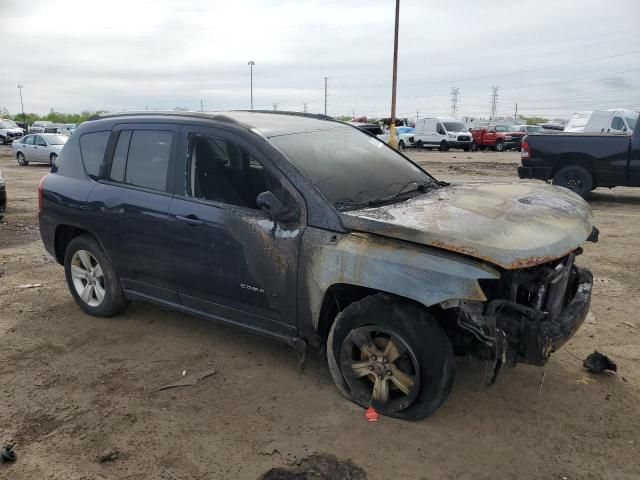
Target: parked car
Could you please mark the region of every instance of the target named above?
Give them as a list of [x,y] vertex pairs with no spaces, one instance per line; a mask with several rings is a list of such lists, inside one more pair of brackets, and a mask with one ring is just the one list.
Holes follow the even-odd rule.
[[44,129],[44,133],[49,133],[62,134],[64,129],[65,128],[63,124],[59,123],[51,123],[47,125],[46,125]]
[[515,125],[516,131],[521,132],[527,134],[538,134],[545,133],[545,131],[543,127],[538,125],[517,125],[516,127]]
[[68,136],[72,135],[75,131],[77,127],[77,124],[71,123],[67,124],[62,124],[62,126],[59,132],[60,133]]
[[62,135],[43,133],[45,134],[30,134],[17,141],[12,144],[13,151],[19,165],[26,166],[31,162],[54,164],[68,138]]
[[625,134],[575,134],[571,133],[527,136],[522,144],[521,157],[522,166],[518,168],[519,178],[529,178],[550,181],[555,185],[565,187],[586,198],[596,187],[612,188],[616,186],[625,186],[636,187],[640,186],[640,130],[636,129],[631,137]]
[[374,123],[352,122],[347,122],[348,124],[353,126],[359,129],[372,136],[376,137],[384,133],[380,125]]
[[[415,130],[413,127],[405,126],[400,126],[395,128],[396,136],[396,143],[401,150],[413,145],[413,141]],[[377,135],[377,138],[386,143],[389,143],[390,135],[389,131],[385,131],[384,133]]]
[[40,121],[40,120],[34,122],[29,130],[29,133],[45,133],[45,128],[53,122],[47,121]]
[[628,132],[629,136],[633,132],[638,116],[638,112],[624,109],[608,109],[602,110],[580,112],[576,113],[572,119],[567,123],[564,129],[565,132],[599,132],[603,133],[616,132]]
[[6,195],[6,191],[5,180],[3,176],[1,169],[0,172],[0,221],[2,221],[4,217],[6,210],[7,199]]
[[471,148],[472,142],[472,138],[466,126],[461,122],[455,118],[441,117],[434,117],[430,118],[421,118],[416,122],[414,138],[415,146],[419,148],[426,147],[436,147],[445,152],[451,148],[460,148],[467,152]]
[[507,150],[520,149],[522,139],[526,134],[519,131],[514,125],[491,125],[475,127],[472,134],[473,140],[472,149],[475,150],[489,148],[501,152]]
[[24,130],[17,125],[13,120],[4,120],[0,119],[0,144],[10,144],[15,140],[21,138],[24,134]]
[[350,125],[310,115],[252,111],[208,113],[178,112],[108,115],[83,123],[65,145],[61,159],[39,185],[39,226],[44,245],[62,266],[72,298],[88,314],[105,318],[123,311],[131,299],[142,300],[243,328],[284,341],[302,351],[326,349],[330,372],[342,395],[364,407],[373,406],[382,414],[408,419],[420,419],[435,411],[448,395],[454,379],[454,352],[494,359],[496,366],[521,362],[540,365],[578,329],[589,309],[592,280],[591,272],[575,265],[574,260],[586,239],[594,239],[590,207],[575,193],[549,185],[513,184],[450,185],[435,179],[407,157]]

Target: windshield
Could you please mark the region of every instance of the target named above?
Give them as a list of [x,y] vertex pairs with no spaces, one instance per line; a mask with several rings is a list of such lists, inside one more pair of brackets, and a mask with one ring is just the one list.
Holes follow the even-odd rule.
[[64,145],[67,141],[68,139],[69,138],[61,135],[48,135],[45,137],[49,145]]
[[14,122],[10,120],[3,120],[1,121],[0,122],[0,128],[18,128],[18,125]]
[[[367,202],[374,202],[394,196],[400,192],[417,192],[419,188],[438,186],[436,181],[425,172],[375,138],[371,137],[352,128],[338,128],[328,130],[271,137],[270,141],[285,154],[297,168],[307,175],[325,197],[339,209],[344,210],[366,206]],[[407,199],[406,194],[400,199]]]
[[398,134],[413,133],[414,133],[414,129],[412,127],[408,127],[404,126],[402,127],[398,127],[397,126],[396,131]]
[[543,132],[543,128],[539,126],[527,126],[526,129],[527,132],[532,133],[541,133]]
[[517,128],[513,126],[507,125],[497,125],[496,127],[496,131],[499,132],[512,132],[517,131]]
[[448,132],[464,132],[468,131],[464,124],[460,122],[443,122],[443,124],[445,128]]
[[635,129],[635,125],[637,120],[637,117],[633,118],[627,117],[625,117],[625,119],[630,129],[633,130]]

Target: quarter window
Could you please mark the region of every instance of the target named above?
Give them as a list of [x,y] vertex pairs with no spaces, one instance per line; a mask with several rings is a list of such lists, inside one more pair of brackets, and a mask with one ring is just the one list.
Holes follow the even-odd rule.
[[621,131],[625,128],[624,122],[622,118],[617,116],[613,118],[611,125],[611,129]]
[[87,174],[93,178],[98,178],[101,164],[102,165],[107,144],[111,131],[103,131],[84,134],[80,137],[80,145],[81,155]]

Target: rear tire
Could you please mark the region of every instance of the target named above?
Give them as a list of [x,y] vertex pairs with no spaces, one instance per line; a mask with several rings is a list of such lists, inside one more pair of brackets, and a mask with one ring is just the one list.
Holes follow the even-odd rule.
[[89,315],[101,317],[109,317],[121,312],[126,308],[129,302],[124,295],[119,279],[110,261],[96,240],[88,235],[80,235],[72,240],[67,247],[64,259],[65,276],[70,291],[77,304]]
[[27,166],[29,163],[22,152],[18,152],[17,157],[17,161],[20,166]]
[[418,140],[416,143],[416,147],[422,149],[424,144],[423,144],[422,140]]
[[554,174],[552,181],[553,185],[561,186],[573,191],[582,197],[586,199],[594,188],[593,179],[590,173],[584,168],[578,165],[570,165],[561,169]]
[[327,343],[327,356],[331,374],[340,392],[348,399],[365,408],[372,406],[383,415],[409,420],[419,420],[433,413],[445,400],[450,392],[455,374],[454,355],[450,340],[438,323],[425,308],[417,304],[385,294],[376,294],[353,303],[340,313],[331,328]]
[[49,158],[50,160],[50,165],[53,165],[55,162],[57,158],[57,154],[53,153],[51,153]]

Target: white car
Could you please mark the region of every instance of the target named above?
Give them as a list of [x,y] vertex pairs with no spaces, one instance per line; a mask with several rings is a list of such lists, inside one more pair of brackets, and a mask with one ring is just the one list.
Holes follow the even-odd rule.
[[6,120],[0,119],[0,144],[11,144],[14,140],[19,139],[24,135],[24,130],[17,125],[14,121],[10,120]]
[[12,148],[19,165],[25,166],[32,162],[53,164],[57,158],[69,137],[57,134],[44,134],[32,134],[25,136],[20,140],[12,142]]
[[[396,142],[398,146],[401,150],[413,145],[414,128],[406,126],[399,126],[395,128],[396,134]],[[385,133],[377,135],[377,138],[384,142],[384,143],[388,143],[390,138],[390,134],[388,130]]]
[[45,132],[45,128],[53,122],[49,121],[42,121],[38,120],[40,121],[35,121],[31,126],[29,130],[29,133],[43,133]]

